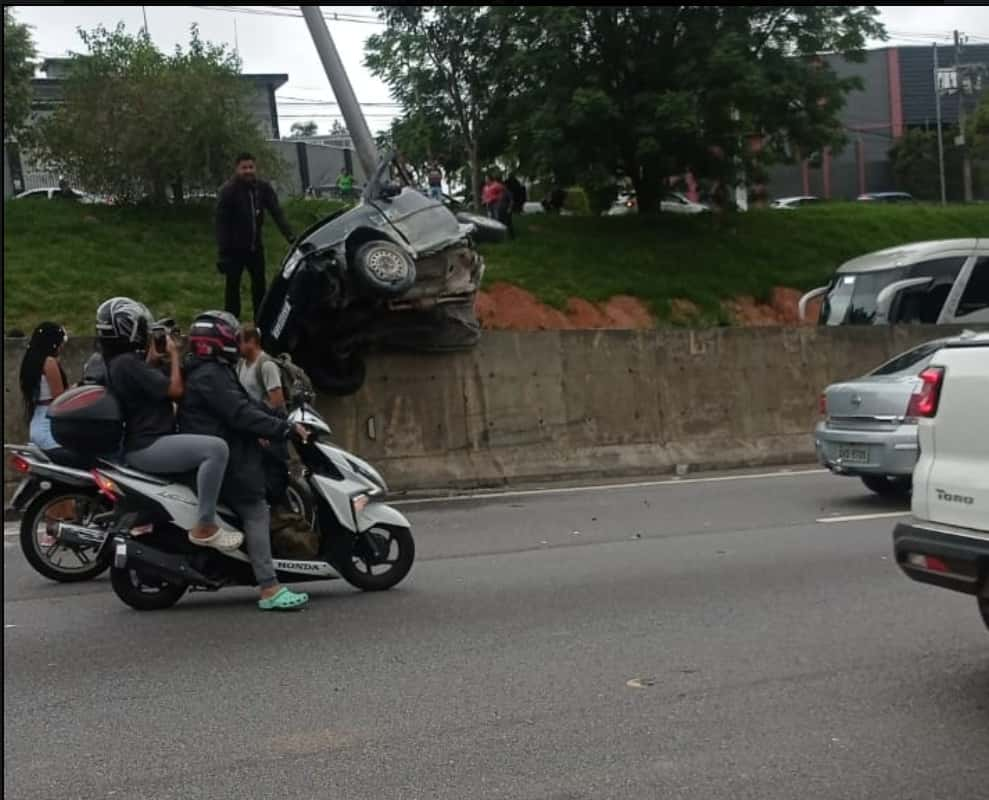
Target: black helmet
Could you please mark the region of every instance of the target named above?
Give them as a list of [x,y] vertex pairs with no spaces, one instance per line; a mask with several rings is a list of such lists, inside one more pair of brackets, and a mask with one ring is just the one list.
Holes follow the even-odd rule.
[[197,316],[190,327],[188,339],[191,352],[200,358],[214,358],[231,364],[236,363],[240,356],[240,337],[241,325],[233,315],[225,311],[206,311]]
[[96,316],[96,328],[97,336],[101,344],[127,345],[133,349],[142,349],[147,346],[154,317],[145,305],[128,297],[116,297],[105,301],[99,306]]

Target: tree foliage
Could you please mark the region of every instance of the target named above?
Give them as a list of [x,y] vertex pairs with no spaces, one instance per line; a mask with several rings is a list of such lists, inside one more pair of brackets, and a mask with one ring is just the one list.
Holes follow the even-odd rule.
[[860,85],[855,78],[842,78],[817,55],[827,52],[858,60],[867,40],[885,36],[874,6],[503,6],[379,8],[388,30],[369,41],[368,66],[383,78],[408,112],[393,131],[393,138],[418,156],[446,148],[470,157],[476,174],[480,163],[510,153],[526,174],[610,191],[617,178],[628,178],[637,190],[641,211],[657,209],[664,180],[688,172],[727,191],[745,176],[756,180],[770,163],[793,161],[830,147],[840,149],[846,137],[838,115],[848,92]]
[[511,84],[504,72],[513,62],[512,7],[460,6],[379,6],[374,8],[387,26],[384,32],[368,38],[366,64],[375,76],[381,78],[408,113],[394,125],[388,136],[412,164],[437,160],[450,172],[465,163],[470,166],[472,195],[478,205],[482,164],[502,153],[506,145],[508,122],[506,104]]
[[144,198],[164,203],[169,187],[178,201],[190,189],[213,189],[228,175],[236,152],[248,149],[271,164],[276,158],[249,111],[249,87],[239,79],[240,61],[224,46],[202,41],[195,25],[191,28],[189,45],[166,55],[157,49],[145,32],[129,36],[121,23],[111,32],[101,26],[90,32],[79,31],[88,53],[72,57],[61,103],[40,126],[39,159],[61,172],[70,175],[88,191],[112,194],[121,202],[133,202]]
[[23,131],[30,116],[31,98],[31,80],[34,74],[34,62],[36,53],[29,26],[18,22],[9,7],[5,6],[3,10],[4,21],[3,56],[3,91],[4,95],[3,114],[3,133],[5,141],[15,137]]
[[318,124],[314,121],[310,120],[305,122],[296,122],[291,125],[290,132],[290,138],[312,137],[318,134]]
[[840,149],[845,137],[838,115],[847,93],[860,84],[853,78],[841,78],[816,54],[835,51],[857,59],[868,38],[884,35],[874,7],[864,6],[702,6],[564,7],[531,6],[526,9],[515,73],[519,81],[515,120],[520,153],[532,169],[580,179],[588,171],[627,176],[636,187],[641,211],[656,209],[664,178],[690,171],[699,178],[712,179],[726,188],[773,162],[789,161],[827,146]]

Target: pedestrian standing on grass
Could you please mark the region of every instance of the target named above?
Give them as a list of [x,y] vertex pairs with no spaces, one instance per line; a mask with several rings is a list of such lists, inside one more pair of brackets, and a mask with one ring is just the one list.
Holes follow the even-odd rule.
[[501,212],[501,205],[507,190],[496,174],[492,173],[488,175],[482,193],[482,203],[486,210],[489,217],[493,219],[499,219]]
[[352,197],[354,185],[354,178],[344,166],[340,172],[337,179],[336,184],[339,195],[341,199],[348,200]]
[[225,309],[236,317],[240,317],[241,305],[240,290],[242,273],[246,270],[250,276],[253,310],[256,319],[266,290],[265,261],[262,234],[265,210],[269,211],[276,224],[288,243],[292,244],[295,238],[280,206],[277,195],[271,184],[257,177],[256,161],[253,155],[244,152],[236,158],[236,174],[221,188],[218,199],[216,219],[216,234],[218,249],[218,269],[226,278]]
[[433,200],[442,201],[442,173],[438,165],[434,164],[430,170],[427,177],[429,188],[429,195]]

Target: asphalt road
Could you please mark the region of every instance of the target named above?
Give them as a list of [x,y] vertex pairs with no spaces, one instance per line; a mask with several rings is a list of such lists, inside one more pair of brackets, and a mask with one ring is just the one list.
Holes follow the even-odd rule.
[[387,594],[362,595],[341,584],[312,584],[312,608],[290,617],[260,614],[247,590],[190,596],[168,613],[138,614],[116,601],[105,579],[82,586],[55,586],[29,571],[12,537],[4,539],[4,796],[7,800],[91,798],[271,798],[599,800],[605,798],[848,798],[933,799],[989,796],[989,640],[972,599],[913,583],[890,560],[892,517],[820,523],[835,516],[889,514],[904,508],[872,497],[856,482],[817,473],[418,504],[405,506],[416,530],[420,558],[407,583]]

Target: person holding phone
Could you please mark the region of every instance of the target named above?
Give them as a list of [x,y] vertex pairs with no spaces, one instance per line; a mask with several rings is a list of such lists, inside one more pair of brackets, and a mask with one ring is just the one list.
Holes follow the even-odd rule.
[[[174,474],[193,471],[197,472],[198,522],[189,532],[190,543],[225,550],[237,550],[243,542],[243,533],[222,528],[217,522],[216,508],[229,456],[229,450],[225,441],[219,437],[176,433],[175,405],[184,395],[184,383],[177,346],[171,337],[156,340],[150,335],[154,321],[146,307],[130,298],[116,297],[103,303],[97,313],[97,332],[103,357],[106,363],[107,385],[119,402],[125,424],[124,459],[133,468],[153,474]],[[167,374],[160,366],[166,355],[170,361]]]

